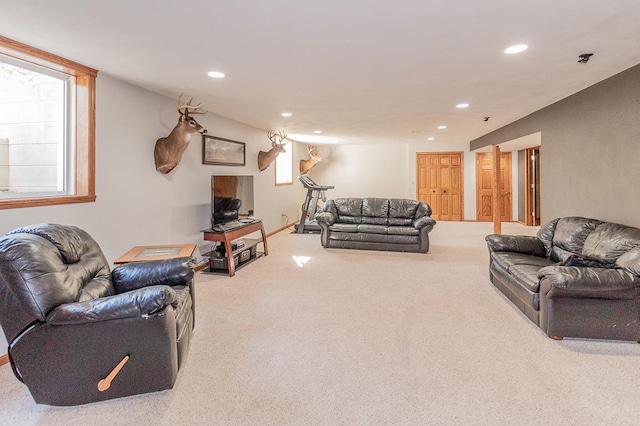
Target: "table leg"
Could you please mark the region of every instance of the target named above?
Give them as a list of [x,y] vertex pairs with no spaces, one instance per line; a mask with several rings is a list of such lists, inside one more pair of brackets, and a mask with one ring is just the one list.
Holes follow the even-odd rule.
[[265,233],[264,227],[261,221],[260,226],[260,228],[262,237],[262,241],[264,249],[264,255],[267,256],[268,254],[267,239]]
[[230,241],[226,234],[225,233],[224,242],[225,248],[228,266],[229,276],[232,277],[235,275],[235,263],[233,259],[233,255]]

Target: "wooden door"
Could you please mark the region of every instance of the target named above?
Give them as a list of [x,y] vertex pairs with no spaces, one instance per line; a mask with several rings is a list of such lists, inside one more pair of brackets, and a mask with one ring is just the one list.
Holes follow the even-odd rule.
[[[476,171],[477,221],[493,221],[493,174],[492,153],[478,153],[476,159]],[[501,222],[510,222],[512,219],[512,199],[511,195],[512,191],[511,174],[511,152],[500,153],[500,175],[501,213]]]
[[429,204],[432,209],[432,217],[437,220],[444,220],[459,221],[463,220],[463,169],[462,152],[450,152],[446,153],[417,153],[417,199]]

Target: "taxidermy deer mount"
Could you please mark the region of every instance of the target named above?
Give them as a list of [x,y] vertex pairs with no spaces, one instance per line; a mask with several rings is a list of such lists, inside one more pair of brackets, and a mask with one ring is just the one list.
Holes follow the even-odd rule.
[[284,148],[287,142],[286,143],[287,134],[283,131],[268,131],[268,137],[272,142],[272,147],[268,152],[259,151],[258,156],[258,167],[260,171],[266,170],[269,166],[276,158],[280,152],[286,152]]
[[303,175],[307,174],[318,162],[322,160],[318,150],[318,146],[308,145],[307,149],[310,159],[306,160],[300,160],[299,164],[300,174]]
[[166,174],[172,171],[179,163],[190,141],[192,133],[206,134],[207,130],[202,127],[191,115],[194,114],[203,114],[207,111],[199,111],[200,103],[194,106],[190,104],[193,98],[189,98],[184,104],[181,104],[181,99],[183,94],[181,94],[177,100],[177,109],[180,114],[178,123],[167,137],[163,137],[157,140],[154,150],[154,155],[156,170],[161,173]]

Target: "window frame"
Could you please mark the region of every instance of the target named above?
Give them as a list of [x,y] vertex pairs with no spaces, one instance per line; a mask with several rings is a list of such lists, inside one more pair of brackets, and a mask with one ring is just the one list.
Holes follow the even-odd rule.
[[293,142],[288,140],[287,144],[290,146],[285,146],[285,150],[290,150],[290,159],[291,159],[290,163],[291,177],[290,181],[284,182],[278,182],[278,159],[281,158],[281,154],[278,155],[274,161],[274,170],[275,168],[274,178],[275,186],[280,186],[293,185]]
[[11,198],[0,200],[0,209],[6,209],[91,202],[96,201],[95,186],[95,81],[98,71],[72,61],[13,40],[0,36],[0,54],[39,66],[73,76],[75,81],[75,104],[71,106],[70,110],[74,115],[74,125],[75,141],[71,145],[75,148],[72,156],[74,160],[73,164],[67,165],[66,173],[74,173],[74,193],[69,195],[42,196]]

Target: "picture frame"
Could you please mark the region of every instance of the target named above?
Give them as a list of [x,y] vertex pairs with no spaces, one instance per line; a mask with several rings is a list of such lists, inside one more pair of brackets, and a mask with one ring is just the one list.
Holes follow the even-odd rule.
[[203,157],[202,164],[211,165],[245,166],[246,162],[246,145],[245,143],[219,137],[207,135],[203,135],[203,149],[202,153]]

